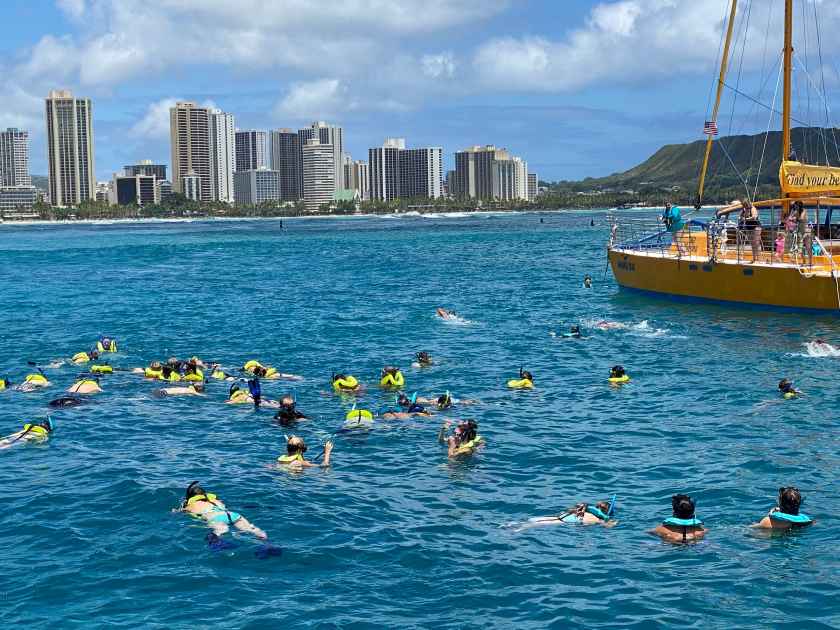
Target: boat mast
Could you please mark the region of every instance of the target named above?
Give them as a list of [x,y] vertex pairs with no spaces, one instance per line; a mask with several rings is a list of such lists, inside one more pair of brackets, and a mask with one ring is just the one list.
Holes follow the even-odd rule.
[[[711,120],[711,122],[716,123],[722,95],[728,62],[729,52],[733,31],[737,7],[737,0],[732,0],[731,9],[727,29],[725,43],[722,56],[715,102]],[[707,171],[714,135],[709,133],[705,149],[705,153],[699,181],[697,204],[697,208],[701,205],[703,197],[705,178]],[[793,0],[786,0],[788,6]]]
[[785,0],[785,21],[784,44],[784,83],[783,106],[783,128],[782,161],[789,160],[791,155],[791,91],[792,53],[793,53],[792,38],[792,23],[793,13],[792,0]]

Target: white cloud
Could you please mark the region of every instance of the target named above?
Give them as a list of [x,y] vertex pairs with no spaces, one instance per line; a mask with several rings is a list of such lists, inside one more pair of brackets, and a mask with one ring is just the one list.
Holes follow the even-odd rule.
[[151,139],[162,140],[168,138],[170,134],[170,108],[174,107],[177,102],[183,99],[173,97],[160,100],[149,105],[143,118],[133,125],[130,131],[130,135],[147,139]]
[[84,15],[86,7],[85,0],[57,0],[56,4],[60,10],[73,19],[79,19]]
[[424,74],[432,78],[452,78],[455,72],[456,66],[453,53],[449,52],[424,55],[421,59],[421,63]]
[[356,104],[350,101],[347,88],[340,80],[332,78],[327,78],[312,81],[295,83],[277,105],[276,113],[281,116],[286,116],[296,119],[320,119],[333,118],[341,113],[355,108]]

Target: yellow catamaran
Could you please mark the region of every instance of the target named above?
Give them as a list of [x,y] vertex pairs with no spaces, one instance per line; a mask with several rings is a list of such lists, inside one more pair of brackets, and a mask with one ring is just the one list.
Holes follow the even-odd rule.
[[[752,204],[761,211],[762,227],[749,221],[749,207],[738,223],[729,219],[733,212],[742,210],[741,204],[719,210],[711,221],[680,221],[669,229],[624,219],[614,219],[608,250],[608,260],[620,287],[665,296],[785,308],[840,312],[840,225],[832,224],[833,209],[840,206],[840,168],[805,164],[796,161],[791,154],[791,96],[793,0],[785,0],[785,20],[783,62],[784,84],[782,123],[782,160],[779,175],[781,198]],[[732,0],[712,118],[715,127],[725,80],[737,3]],[[714,135],[709,134],[699,182],[698,205],[701,200]],[[796,224],[795,217],[806,217]]]

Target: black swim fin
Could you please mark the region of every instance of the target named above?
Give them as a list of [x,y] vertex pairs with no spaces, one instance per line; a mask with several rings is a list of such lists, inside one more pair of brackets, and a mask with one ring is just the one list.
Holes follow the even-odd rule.
[[254,552],[255,557],[259,559],[267,559],[271,557],[277,557],[282,556],[282,548],[266,543],[267,544],[260,545]]
[[206,535],[206,540],[208,544],[208,548],[212,551],[217,552],[234,549],[238,547],[236,543],[225,539],[212,532],[211,532]]

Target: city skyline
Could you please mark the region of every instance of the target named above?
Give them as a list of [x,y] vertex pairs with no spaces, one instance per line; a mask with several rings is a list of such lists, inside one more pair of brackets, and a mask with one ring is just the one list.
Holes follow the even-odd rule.
[[[611,0],[568,3],[494,0],[479,4],[453,0],[434,0],[419,11],[408,1],[289,6],[282,0],[257,10],[248,3],[239,12],[220,0],[175,5],[150,2],[139,5],[117,0],[38,0],[6,3],[3,13],[10,25],[4,45],[1,128],[14,127],[31,130],[31,173],[46,176],[45,137],[37,122],[42,113],[41,100],[49,89],[66,88],[96,101],[97,180],[105,180],[120,166],[146,157],[156,162],[168,161],[168,110],[177,100],[190,100],[236,114],[239,129],[299,128],[313,120],[329,120],[347,130],[346,152],[360,157],[386,137],[411,137],[416,146],[444,146],[444,170],[453,168],[453,152],[469,146],[495,143],[528,158],[530,167],[548,181],[604,175],[636,165],[663,145],[700,139],[709,86],[713,84],[724,9],[718,0],[660,4],[644,0]],[[772,99],[772,84],[760,94],[765,23],[737,46],[742,86],[765,102]],[[763,115],[721,123],[721,132],[758,132],[768,123]],[[840,25],[840,7],[825,2],[820,8],[825,33]],[[829,105],[835,105],[840,76],[828,68]],[[831,60],[840,44],[824,36],[824,54]],[[604,55],[605,48],[621,50],[622,55]],[[799,111],[798,120],[809,120],[807,112]]]

